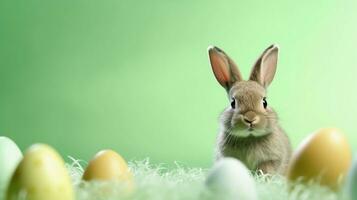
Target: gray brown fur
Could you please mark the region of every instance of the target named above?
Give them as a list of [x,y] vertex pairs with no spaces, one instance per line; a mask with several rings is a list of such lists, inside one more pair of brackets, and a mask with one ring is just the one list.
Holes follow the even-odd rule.
[[263,98],[266,97],[266,89],[272,81],[276,70],[278,51],[278,46],[272,45],[264,51],[253,67],[249,81],[243,80],[236,64],[221,50],[216,47],[209,47],[209,54],[212,68],[215,76],[219,83],[226,89],[229,99],[234,99],[236,108],[229,106],[222,112],[220,119],[221,125],[217,138],[216,161],[223,157],[233,157],[242,161],[250,170],[255,171],[261,170],[263,173],[276,174],[285,174],[291,153],[291,146],[288,137],[278,123],[278,119],[277,115],[269,105],[265,109],[263,105]]

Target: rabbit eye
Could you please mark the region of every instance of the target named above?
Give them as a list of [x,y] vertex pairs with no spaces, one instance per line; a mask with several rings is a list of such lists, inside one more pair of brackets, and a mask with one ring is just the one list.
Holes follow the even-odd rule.
[[236,102],[235,104],[235,99],[233,98],[232,97],[231,106],[234,110],[236,106],[235,107]]
[[268,104],[267,103],[265,96],[263,99],[263,106],[266,110]]

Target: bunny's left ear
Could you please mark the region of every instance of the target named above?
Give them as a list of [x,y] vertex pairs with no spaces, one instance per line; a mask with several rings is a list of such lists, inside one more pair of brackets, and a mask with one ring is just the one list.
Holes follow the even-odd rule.
[[266,88],[269,86],[273,79],[276,71],[278,57],[278,53],[279,49],[277,45],[271,45],[271,46],[267,48],[256,62],[252,70],[249,80],[255,81],[262,85],[262,86]]

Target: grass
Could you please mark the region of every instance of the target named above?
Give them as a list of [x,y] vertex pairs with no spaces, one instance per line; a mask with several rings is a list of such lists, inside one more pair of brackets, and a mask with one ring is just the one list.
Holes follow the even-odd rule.
[[[127,186],[122,183],[116,182],[84,182],[80,180],[84,169],[85,162],[76,160],[72,158],[73,162],[67,165],[74,184],[78,200],[111,200],[124,199],[147,200],[177,200],[210,199],[214,199],[212,194],[205,186],[205,179],[208,169],[192,168],[184,167],[178,164],[172,169],[165,168],[164,165],[154,165],[150,164],[149,160],[137,161],[128,162],[130,168],[134,175],[135,179],[135,190],[129,194],[127,190]],[[320,199],[329,200],[346,199],[341,191],[337,193],[332,191],[327,188],[314,183],[307,185],[296,183],[293,190],[289,191],[289,185],[284,177],[278,176],[270,176],[259,174],[252,175],[255,179],[257,195],[259,200],[322,200]],[[224,199],[223,196],[218,199]]]

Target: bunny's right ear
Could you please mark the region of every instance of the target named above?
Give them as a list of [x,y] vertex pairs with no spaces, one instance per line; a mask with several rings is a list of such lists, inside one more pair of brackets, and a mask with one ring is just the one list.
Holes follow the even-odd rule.
[[208,49],[209,57],[212,69],[215,76],[218,82],[219,82],[228,92],[231,87],[236,81],[241,81],[242,77],[238,69],[236,64],[231,60],[227,54],[220,49],[216,47],[212,46],[209,46]]

